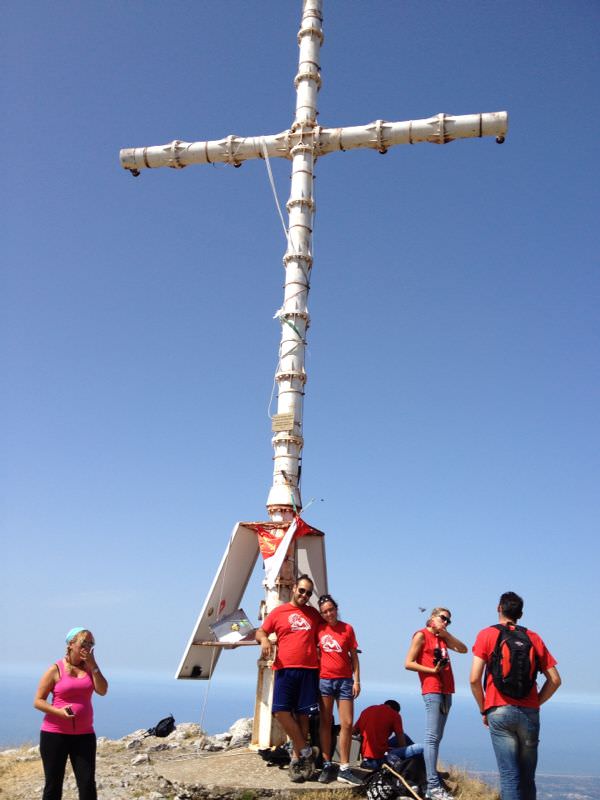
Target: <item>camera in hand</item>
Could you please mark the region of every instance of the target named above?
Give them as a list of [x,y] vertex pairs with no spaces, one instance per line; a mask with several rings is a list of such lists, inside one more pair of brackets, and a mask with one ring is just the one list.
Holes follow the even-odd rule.
[[435,648],[434,647],[433,656],[434,654],[433,665],[436,666],[439,664],[442,668],[449,664],[449,660],[446,651],[439,647]]

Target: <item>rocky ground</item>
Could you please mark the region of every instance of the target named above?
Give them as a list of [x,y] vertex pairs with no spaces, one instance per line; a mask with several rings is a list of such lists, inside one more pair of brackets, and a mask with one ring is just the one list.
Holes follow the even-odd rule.
[[[282,800],[297,800],[299,794],[303,795],[302,800],[351,800],[361,792],[344,784],[320,784],[315,780],[300,784],[290,783],[287,769],[268,766],[257,753],[249,749],[252,727],[252,719],[241,719],[232,725],[228,732],[209,737],[194,723],[179,724],[174,732],[164,739],[145,735],[145,730],[138,730],[118,740],[98,738],[97,771],[98,800],[260,800],[267,797]],[[0,751],[0,800],[35,800],[42,796],[44,782],[39,747],[25,747]],[[498,795],[483,784],[453,771],[450,777],[450,785],[458,800],[497,800]],[[68,764],[63,793],[63,800],[79,800],[74,777]]]
[[[209,737],[194,723],[179,724],[174,732],[164,739],[144,736],[145,730],[138,730],[118,740],[98,738],[97,769],[98,800],[229,800],[255,800],[276,795],[281,798],[314,789],[325,800],[324,790],[337,797],[349,796],[348,788],[325,787],[315,781],[296,786],[290,783],[287,770],[267,766],[258,754],[248,749],[251,736],[252,720],[242,719],[233,724],[227,733]],[[41,798],[44,782],[38,746],[0,751],[0,800],[29,800]],[[64,786],[63,800],[77,800],[78,795],[74,778],[69,764]]]

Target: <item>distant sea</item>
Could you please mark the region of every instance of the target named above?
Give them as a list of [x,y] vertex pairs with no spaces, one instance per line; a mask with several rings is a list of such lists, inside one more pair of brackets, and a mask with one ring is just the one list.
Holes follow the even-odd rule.
[[[177,722],[197,722],[210,734],[226,731],[236,719],[253,716],[255,676],[246,677],[219,675],[209,682],[191,681],[175,681],[171,676],[127,673],[110,674],[110,690],[108,696],[95,698],[95,727],[98,735],[116,739],[138,729],[150,727],[172,712]],[[537,776],[538,800],[600,800],[600,747],[597,740],[600,727],[600,702],[560,699],[558,695],[543,707],[540,752]],[[441,760],[465,769],[493,785],[497,785],[496,765],[487,730],[483,726],[470,696],[456,694],[441,749]],[[42,715],[31,706],[39,675],[31,673],[17,675],[6,670],[0,670],[0,750],[29,742],[37,744]],[[424,708],[420,696],[401,687],[366,685],[357,703],[357,709],[395,697],[401,704],[405,729],[415,741],[422,741],[424,730]]]

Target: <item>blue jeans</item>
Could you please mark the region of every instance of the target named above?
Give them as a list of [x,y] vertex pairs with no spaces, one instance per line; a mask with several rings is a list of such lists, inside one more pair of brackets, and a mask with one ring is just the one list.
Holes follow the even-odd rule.
[[414,756],[423,754],[423,745],[417,744],[413,744],[402,747],[390,747],[385,756],[381,758],[364,758],[360,764],[361,768],[366,769],[375,770],[384,763],[388,763],[393,767],[397,759],[408,759]]
[[393,747],[388,750],[387,756],[395,756],[402,759],[408,759],[415,756],[423,754],[425,748],[420,744],[413,744],[402,747]]
[[[428,791],[442,786],[437,770],[438,752],[452,701],[452,696],[439,693],[428,693],[423,695],[426,708],[426,730],[424,740],[424,756],[427,775],[427,785]],[[443,714],[441,708],[444,704],[447,712]]]
[[487,714],[487,719],[500,776],[501,800],[536,800],[535,772],[536,768],[539,736],[539,709],[507,705],[491,708]]
[[333,679],[321,678],[319,684],[319,690],[321,695],[326,696],[332,696],[336,699],[340,700],[353,700],[353,679],[349,678]]
[[416,744],[409,739],[410,744],[400,747],[398,745],[398,740],[396,734],[393,734],[388,741],[388,748],[387,755],[398,758],[406,759],[423,754],[424,748],[422,744]]

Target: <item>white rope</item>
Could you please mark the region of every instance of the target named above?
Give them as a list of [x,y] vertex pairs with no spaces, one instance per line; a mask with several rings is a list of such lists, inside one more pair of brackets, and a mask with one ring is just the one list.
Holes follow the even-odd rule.
[[288,249],[290,249],[289,231],[288,230],[285,223],[277,193],[272,172],[268,153],[265,138],[261,136],[261,142],[262,150],[265,162],[270,183],[275,201],[276,206],[281,222],[288,245]]

